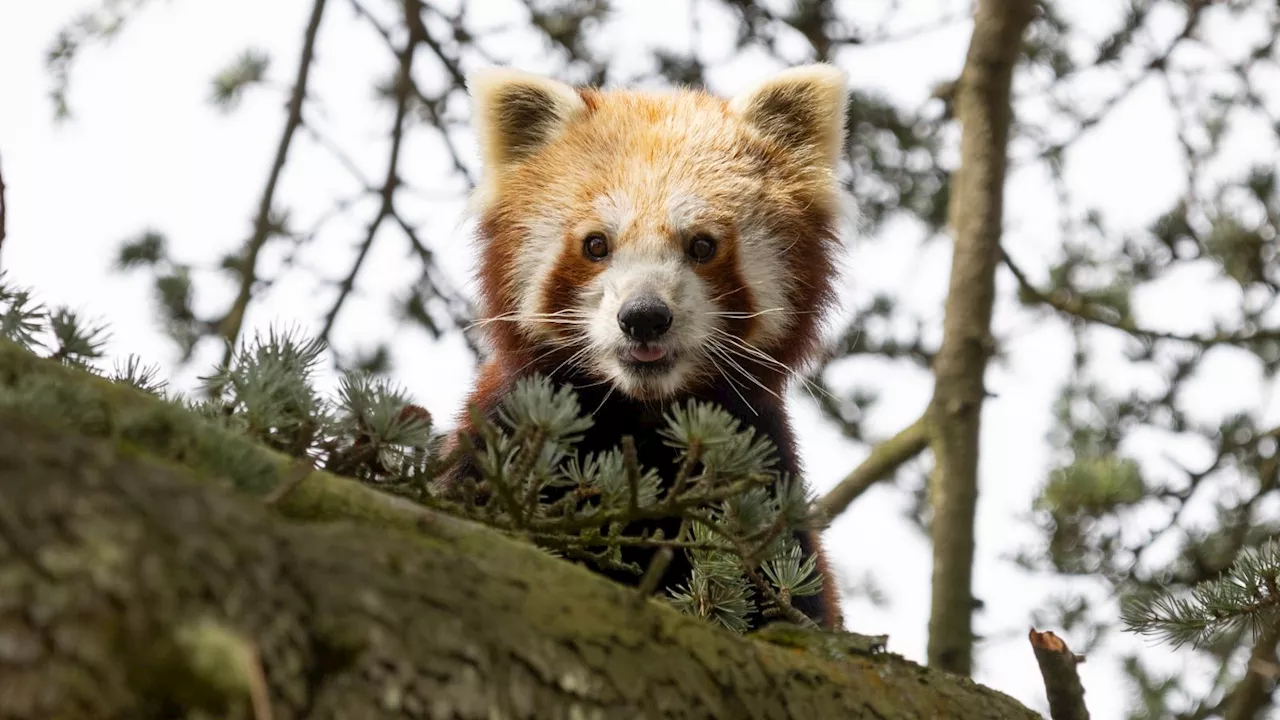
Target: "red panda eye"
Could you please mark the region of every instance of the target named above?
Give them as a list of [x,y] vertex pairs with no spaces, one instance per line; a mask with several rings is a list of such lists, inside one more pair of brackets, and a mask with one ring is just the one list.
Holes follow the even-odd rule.
[[716,249],[716,243],[715,239],[707,235],[700,234],[695,236],[690,243],[688,253],[696,262],[707,262],[714,256]]
[[601,233],[592,233],[585,236],[583,244],[584,254],[590,259],[594,261],[598,261],[603,259],[609,255],[609,249],[607,240]]

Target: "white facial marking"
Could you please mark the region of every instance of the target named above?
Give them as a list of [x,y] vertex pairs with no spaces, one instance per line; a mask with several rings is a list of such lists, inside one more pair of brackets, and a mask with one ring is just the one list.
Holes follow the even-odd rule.
[[671,194],[667,201],[668,219],[671,226],[678,232],[685,232],[695,227],[700,216],[706,215],[707,205],[702,199],[691,193],[676,191]]
[[[520,300],[519,311],[523,317],[517,325],[533,336],[549,336],[547,325],[534,319],[542,311],[540,290],[544,287],[564,251],[564,226],[562,218],[548,214],[533,218],[526,225],[524,238],[518,254],[519,266],[514,276],[517,284],[516,293]],[[599,216],[598,222],[578,228],[569,228],[583,235],[594,230],[603,229],[610,238],[617,238],[636,218],[635,204],[626,194],[610,193],[597,197],[593,205]]]
[[[787,303],[788,286],[785,269],[781,256],[784,241],[768,232],[761,221],[752,222],[752,218],[739,218],[737,268],[750,293],[755,312],[752,337],[745,339],[758,347],[777,340],[790,324],[790,309]],[[702,199],[691,193],[676,190],[668,199],[668,212],[671,224],[679,232],[687,234],[698,228],[699,219],[706,216],[708,207]]]
[[[686,385],[690,375],[699,371],[703,344],[712,332],[713,318],[706,313],[709,301],[706,285],[684,260],[683,253],[668,242],[635,242],[620,248],[611,256],[609,267],[597,277],[583,299],[583,309],[591,312],[593,318],[587,328],[589,341],[600,350],[595,355],[595,365],[602,374],[612,380],[621,391],[633,396],[670,396]],[[619,326],[618,315],[625,301],[642,292],[652,292],[670,307],[673,317],[671,328],[658,342],[674,359],[674,365],[665,374],[641,375],[624,366],[619,354],[632,344]]]
[[740,225],[738,239],[738,267],[740,274],[750,291],[754,308],[753,331],[747,341],[757,347],[765,347],[781,338],[791,322],[791,310],[787,296],[790,289],[786,269],[781,256],[786,239],[777,237],[760,224],[747,222]]
[[516,325],[534,335],[546,334],[542,324],[532,321],[531,317],[540,312],[540,291],[553,271],[563,250],[562,225],[558,218],[548,215],[533,217],[525,226],[525,235],[518,252],[518,269],[512,276],[517,286],[515,290],[519,301],[519,312],[523,316]]
[[623,234],[636,218],[636,206],[629,196],[619,193],[607,193],[596,198],[593,205],[604,228],[610,236],[615,238]]

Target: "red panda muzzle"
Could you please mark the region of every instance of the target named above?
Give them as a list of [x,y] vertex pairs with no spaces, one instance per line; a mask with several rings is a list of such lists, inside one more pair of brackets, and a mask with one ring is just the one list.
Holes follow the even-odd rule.
[[627,336],[639,343],[650,343],[662,337],[671,327],[673,320],[671,309],[662,299],[651,293],[644,293],[636,295],[624,302],[618,315],[619,325]]

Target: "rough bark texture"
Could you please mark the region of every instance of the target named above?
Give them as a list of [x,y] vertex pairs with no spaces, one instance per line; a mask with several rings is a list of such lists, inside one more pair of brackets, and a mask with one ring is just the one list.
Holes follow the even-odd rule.
[[971,44],[957,88],[956,113],[962,128],[959,167],[953,179],[948,219],[955,237],[953,262],[945,311],[943,339],[934,364],[936,387],[929,411],[931,443],[936,464],[930,487],[933,547],[932,597],[927,660],[932,667],[968,675],[972,666],[972,579],[980,417],[985,393],[983,377],[993,346],[990,330],[1002,221],[1007,144],[1011,119],[1011,83],[1023,33],[1034,13],[1033,0],[984,0],[978,4]]
[[[9,418],[0,434],[0,571],[6,600],[0,614],[0,715],[19,718],[86,717],[170,717],[195,710],[248,718],[250,694],[233,692],[260,676],[275,718],[325,717],[550,718],[698,717],[807,718],[1031,718],[1017,703],[960,679],[929,672],[892,656],[855,658],[839,663],[726,635],[653,603],[636,609],[623,589],[525,547],[455,523],[425,524],[418,535],[346,524],[300,525],[272,519],[261,505],[186,478],[182,471]],[[212,653],[222,636],[242,639],[254,662],[239,669],[246,681],[220,680],[202,656]]]
[[300,718],[428,717],[433,718],[1036,718],[1016,701],[970,681],[920,667],[889,654],[855,655],[840,661],[719,631],[655,601],[638,603],[633,592],[481,526],[445,516],[321,471],[298,480],[292,461],[214,428],[172,405],[0,346],[0,718],[247,717]]

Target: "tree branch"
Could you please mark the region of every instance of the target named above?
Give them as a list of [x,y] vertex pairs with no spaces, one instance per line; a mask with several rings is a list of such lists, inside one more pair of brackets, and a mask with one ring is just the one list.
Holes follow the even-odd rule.
[[[339,292],[325,317],[323,325],[318,337],[328,342],[336,319],[352,290],[359,273],[383,222],[393,214],[396,191],[400,183],[398,170],[412,85],[412,65],[415,51],[423,37],[413,30],[421,25],[411,22],[407,24],[411,30],[403,48],[398,53],[398,68],[395,87],[395,110],[387,170],[382,186],[379,190],[380,204],[377,214],[371,221],[357,255],[348,272],[339,285]],[[408,16],[417,0],[405,0],[405,11]]]
[[327,0],[315,0],[304,37],[296,78],[288,105],[288,113],[283,133],[260,202],[251,237],[246,243],[239,259],[240,283],[235,300],[222,319],[217,322],[218,332],[227,342],[223,360],[224,365],[230,363],[235,344],[241,331],[256,279],[258,257],[272,233],[271,218],[277,188],[295,132],[302,123],[302,112],[307,93],[307,85],[315,54],[315,43]]
[[[394,202],[394,192],[388,193],[385,183],[381,190],[369,190],[380,194],[382,201],[379,212],[371,226],[374,230],[388,219],[393,220],[406,236],[411,250],[423,264],[424,276],[446,303],[453,321],[460,327],[466,328],[474,314],[470,300],[453,286],[452,282],[438,273],[433,253]],[[454,166],[469,187],[474,186],[474,180],[461,159],[461,153],[448,132],[447,124],[436,108],[438,100],[426,96],[408,70],[400,76],[403,83],[396,87],[397,114],[396,131],[403,133],[403,120],[398,113],[411,99],[417,102],[421,113],[439,132]],[[416,49],[418,44],[427,45],[446,65],[451,61],[440,55],[440,46],[431,37],[420,17],[424,5],[418,0],[405,2],[404,12],[412,48]],[[358,0],[349,0],[357,15],[370,23],[403,64],[406,49],[395,46],[391,35]],[[464,340],[473,353],[480,354],[480,349],[471,333],[464,332]],[[354,282],[354,271],[342,283],[342,296],[350,292],[347,282]],[[326,334],[339,307],[337,303],[326,318]],[[372,231],[361,246],[361,259],[372,240]],[[393,142],[393,164],[399,141],[397,137]],[[358,181],[362,177],[357,171],[355,175]]]
[[6,201],[6,187],[4,180],[3,173],[0,171],[0,259],[2,259],[3,246],[6,238],[7,228],[8,211]]
[[1208,348],[1220,345],[1241,345],[1259,341],[1280,338],[1280,331],[1262,330],[1239,334],[1223,333],[1209,335],[1203,334],[1182,334],[1141,328],[1130,318],[1110,317],[1079,297],[1058,291],[1045,291],[1036,286],[1012,259],[1002,247],[1000,253],[1004,264],[1014,276],[1025,296],[1058,312],[1084,322],[1108,327],[1147,341],[1161,340],[1182,342]]
[[1277,645],[1280,641],[1280,627],[1273,627],[1264,630],[1258,635],[1243,677],[1230,692],[1223,718],[1225,720],[1254,720],[1261,717],[1264,710],[1272,705],[1272,697],[1275,685],[1274,679],[1267,676],[1264,671],[1269,666],[1274,667],[1277,662]]
[[1090,716],[1084,700],[1084,691],[1076,667],[1084,661],[1084,656],[1072,653],[1066,643],[1052,632],[1039,632],[1032,628],[1029,633],[1029,639],[1043,678],[1050,707],[1051,720],[1088,720]]
[[918,455],[928,446],[929,437],[927,416],[923,416],[893,437],[875,446],[867,458],[821,499],[820,506],[826,518],[832,520],[840,515],[849,505],[874,484],[890,477],[902,465]]
[[451,718],[526,717],[810,718],[961,717],[977,720],[1030,720],[1038,716],[1004,695],[885,653],[822,654],[727,633],[655,601],[636,603],[634,591],[482,526],[441,514],[323,471],[298,474],[298,464],[164,401],[0,344],[0,388],[29,382],[81,403],[56,423],[62,406],[51,400],[50,414],[0,412],[0,574],[17,590],[14,602],[0,604],[0,627],[15,652],[0,654],[0,715],[23,720],[50,717],[134,717],[160,706],[174,714],[245,717],[268,702],[273,719],[433,713]]
[[968,676],[972,666],[972,577],[981,409],[985,397],[984,372],[994,344],[990,331],[1003,213],[1003,197],[1011,116],[1011,86],[1015,64],[1022,50],[1022,35],[1035,13],[1033,0],[986,0],[978,5],[971,42],[956,94],[956,114],[961,126],[960,165],[954,176],[948,219],[956,240],[944,319],[943,338],[934,363],[935,389],[929,410],[932,444],[936,466],[931,482],[933,557],[931,612],[929,627],[928,655],[929,665]]

